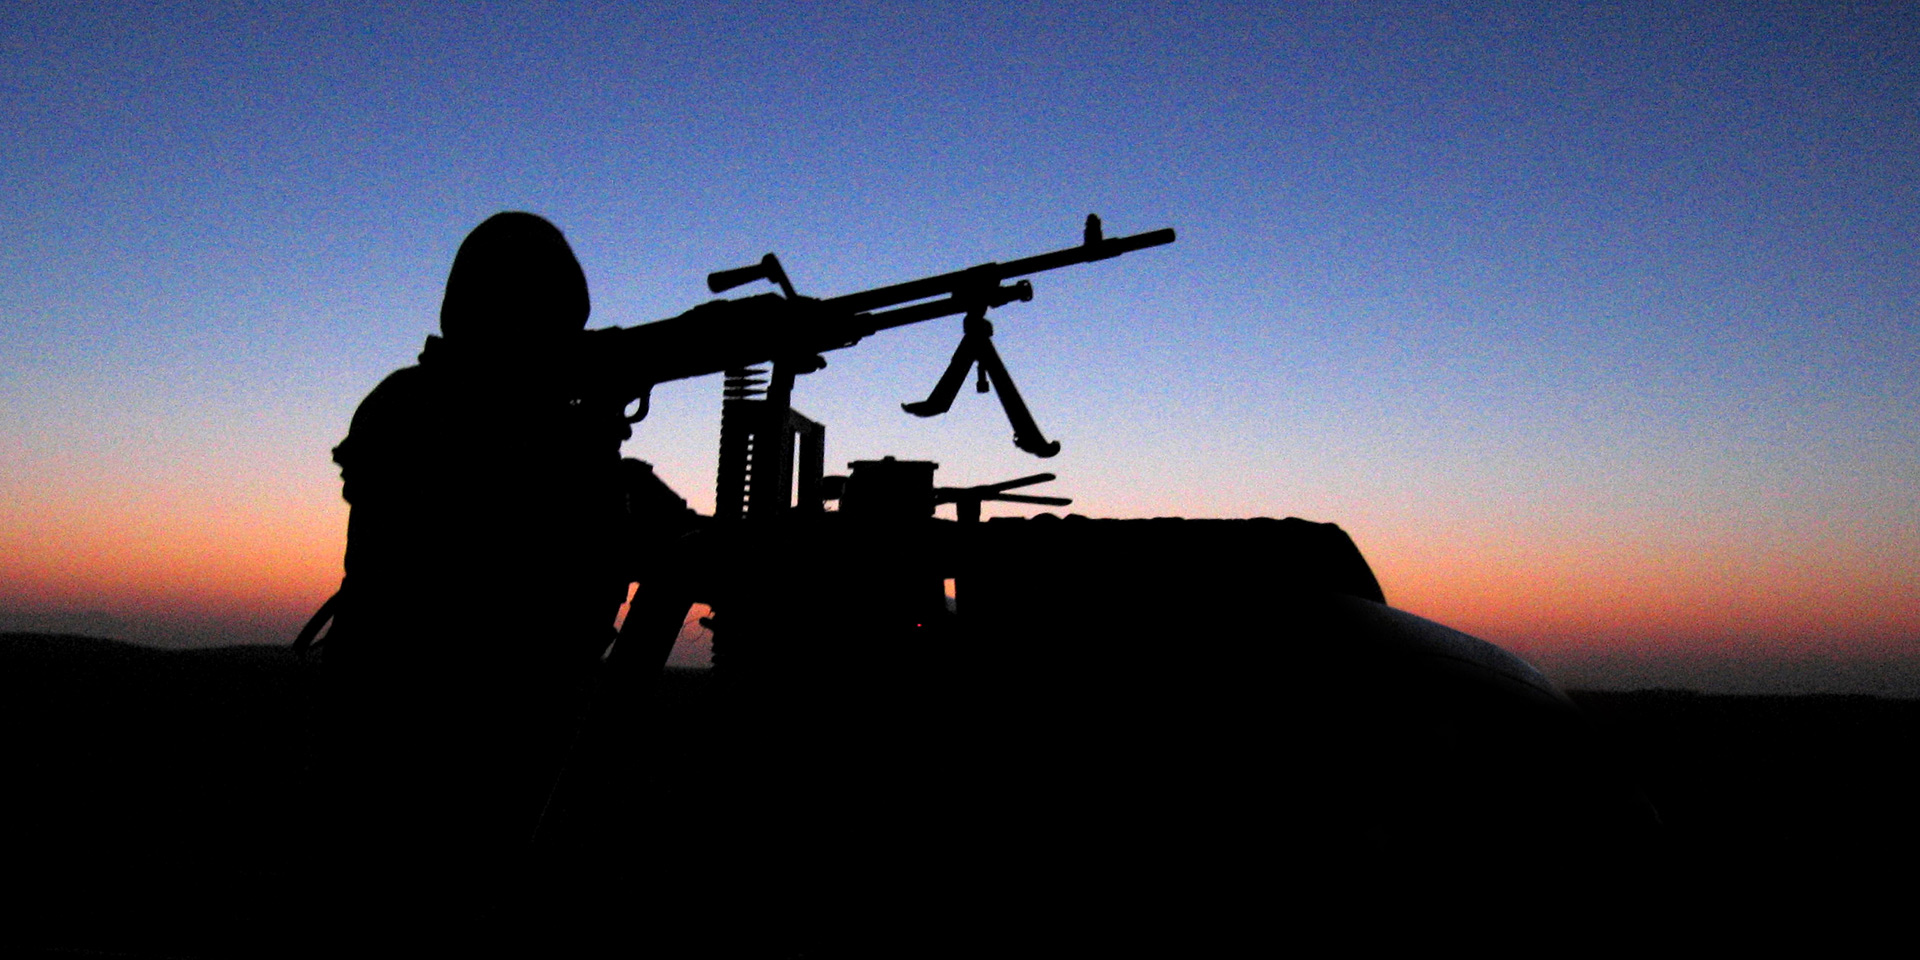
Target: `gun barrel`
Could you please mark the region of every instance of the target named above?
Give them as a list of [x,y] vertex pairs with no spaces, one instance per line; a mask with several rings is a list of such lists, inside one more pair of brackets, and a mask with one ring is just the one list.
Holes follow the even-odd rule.
[[1005,280],[1076,264],[1106,259],[1144,248],[1172,243],[1176,237],[1172,227],[1124,237],[1109,238],[1003,263],[991,262],[962,270],[826,299],[821,303],[832,311],[856,314],[962,291],[975,286],[989,286]]

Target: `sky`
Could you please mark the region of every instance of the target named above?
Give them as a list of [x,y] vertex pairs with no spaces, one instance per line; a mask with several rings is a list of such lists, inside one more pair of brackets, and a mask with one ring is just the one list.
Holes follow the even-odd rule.
[[[594,326],[643,324],[706,301],[705,274],[777,251],[799,291],[823,297],[1074,244],[1090,211],[1115,235],[1173,226],[1176,244],[1034,278],[1035,300],[996,311],[996,344],[1059,456],[1043,463],[1015,450],[996,403],[965,390],[947,417],[919,421],[896,406],[925,396],[959,338],[957,317],[876,335],[799,383],[794,406],[827,426],[829,468],[884,455],[938,461],[945,486],[1056,472],[1044,489],[1088,516],[1297,517],[1340,523],[1367,556],[1391,604],[1508,647],[1565,685],[1920,694],[1920,7],[1907,4],[971,4],[106,4],[15,2],[0,19],[0,629],[67,630],[166,645],[284,643],[338,583],[347,514],[330,454],[361,398],[433,333],[447,269],[464,234],[497,210],[535,211],[565,230],[590,280]],[[625,453],[648,461],[699,510],[712,509],[720,385],[712,378],[663,385]],[[1195,634],[1189,663],[1204,668],[1222,639]]]

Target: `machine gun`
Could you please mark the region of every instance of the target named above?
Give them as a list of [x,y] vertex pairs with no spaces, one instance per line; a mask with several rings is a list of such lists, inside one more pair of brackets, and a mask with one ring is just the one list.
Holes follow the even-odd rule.
[[[761,279],[777,285],[781,293],[711,301],[674,318],[632,327],[590,331],[580,361],[590,382],[612,385],[596,400],[619,404],[630,424],[646,417],[651,388],[657,383],[731,371],[729,394],[733,400],[765,395],[769,422],[755,426],[768,433],[784,431],[794,376],[824,368],[822,353],[848,347],[879,331],[958,314],[966,315],[965,335],[944,376],[925,401],[901,404],[906,411],[925,418],[947,411],[970,368],[979,367],[978,391],[996,390],[1013,428],[1017,447],[1042,458],[1057,454],[1061,446],[1043,436],[991,342],[992,329],[985,312],[1011,302],[1032,300],[1032,284],[1021,277],[1174,242],[1175,231],[1163,229],[1122,237],[1105,237],[1098,216],[1088,215],[1080,245],[1005,262],[990,262],[957,271],[825,299],[799,295],[774,253],[754,264],[709,274],[708,288],[717,294]],[[771,376],[762,381],[754,365],[772,363]]]
[[[1008,492],[1054,479],[1048,472],[979,486],[934,488],[934,463],[892,459],[855,462],[852,477],[824,476],[824,427],[791,408],[795,378],[825,367],[821,353],[848,347],[879,331],[964,313],[964,337],[930,397],[901,408],[923,418],[947,411],[970,370],[978,367],[978,391],[998,393],[1019,449],[1043,458],[1057,455],[1062,445],[1043,436],[992,344],[988,310],[1034,297],[1029,275],[1172,243],[1172,228],[1109,239],[1096,215],[1088,215],[1080,245],[825,299],[799,295],[774,253],[751,265],[710,273],[707,287],[716,294],[764,279],[781,292],[710,301],[676,317],[637,326],[588,331],[576,361],[583,383],[600,385],[585,401],[620,409],[629,425],[646,418],[651,388],[661,382],[725,373],[717,491],[714,516],[699,519],[639,461],[629,461],[629,499],[636,513],[636,557],[650,557],[603,673],[574,772],[554,790],[549,810],[576,810],[551,819],[618,823],[620,817],[580,813],[580,804],[622,807],[621,790],[587,772],[611,766],[606,739],[643,725],[638,691],[660,670],[692,604],[705,604],[717,615],[700,621],[727,637],[729,736],[741,737],[755,718],[790,712],[806,717],[787,730],[820,729],[820,713],[795,706],[792,698],[861,682],[858,672],[835,671],[827,622],[795,610],[877,602],[849,624],[847,649],[895,645],[904,634],[919,639],[942,616],[941,585],[953,572],[924,562],[934,552],[957,557],[946,537],[925,537],[936,503],[953,503],[959,517],[977,527],[982,501],[1064,506],[1072,500]],[[754,562],[743,558],[809,556],[809,574],[795,578],[780,561]],[[800,445],[799,504],[793,504],[794,440]],[[790,512],[797,523],[729,523],[748,518],[775,520]],[[766,755],[764,748],[735,746],[718,753]],[[837,514],[823,512],[828,500],[841,501]]]
[[[1218,868],[1241,851],[1324,882],[1329,904],[1373,913],[1376,898],[1339,903],[1349,890],[1376,890],[1377,877],[1560,878],[1541,850],[1568,851],[1567,862],[1632,872],[1658,829],[1658,814],[1609,763],[1573,703],[1519,658],[1493,645],[1391,607],[1366,558],[1340,527],[1301,519],[980,517],[987,500],[1065,507],[1069,499],[1010,492],[1055,479],[1046,473],[972,486],[935,486],[936,462],[885,457],[850,462],[848,477],[823,477],[824,428],[791,409],[793,378],[823,365],[818,355],[890,327],[964,313],[966,334],[931,397],[902,407],[922,417],[947,410],[972,367],[1003,402],[1020,449],[1046,458],[1060,449],[1041,435],[991,345],[987,310],[1032,295],[1023,275],[1172,242],[1171,229],[1107,240],[1091,216],[1082,246],[824,300],[798,296],[775,256],[709,277],[714,292],[765,279],[782,293],[713,302],[668,321],[590,335],[622,387],[611,399],[642,402],[654,382],[725,371],[718,496],[713,518],[689,517],[682,500],[655,492],[671,542],[658,541],[610,654],[576,763],[550,802],[552,835],[668,865],[676,888],[711,898],[715,917],[758,916],[755,929],[798,931],[838,915],[829,943],[890,917],[902,942],[969,927],[1000,943],[1036,921],[1074,938],[1112,923],[1116,903],[1131,916],[1167,917],[1165,952],[1174,952],[1246,889],[1243,870]],[[681,723],[663,738],[651,696],[667,701],[662,666],[691,608],[712,632],[712,670],[697,681],[677,677]],[[790,952],[783,941],[730,952]],[[790,458],[799,440],[798,504]],[[942,503],[954,504],[956,521],[934,517]]]

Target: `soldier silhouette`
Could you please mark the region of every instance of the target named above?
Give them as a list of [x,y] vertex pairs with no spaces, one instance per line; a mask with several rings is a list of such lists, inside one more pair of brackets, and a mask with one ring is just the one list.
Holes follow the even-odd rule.
[[488,218],[465,239],[453,263],[440,315],[441,336],[430,336],[417,364],[390,374],[359,406],[345,440],[334,450],[350,509],[344,579],[321,660],[324,695],[319,769],[333,796],[329,816],[343,828],[340,849],[390,862],[417,862],[434,870],[502,860],[527,849],[570,738],[593,667],[612,638],[612,624],[628,583],[620,544],[624,521],[619,445],[631,432],[617,410],[587,401],[569,366],[591,308],[584,274],[560,230],[539,216],[511,211]]

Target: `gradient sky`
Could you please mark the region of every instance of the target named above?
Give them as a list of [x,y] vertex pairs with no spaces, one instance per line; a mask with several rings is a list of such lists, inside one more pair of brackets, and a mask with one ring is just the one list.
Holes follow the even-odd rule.
[[[466,231],[499,209],[530,209],[565,229],[590,278],[596,327],[662,319],[705,299],[704,274],[778,252],[801,291],[823,296],[1072,244],[1090,210],[1115,234],[1175,226],[1176,245],[1035,278],[1036,300],[997,312],[998,346],[1060,456],[1043,465],[1013,448],[996,403],[965,391],[948,417],[917,421],[896,405],[925,395],[960,335],[958,319],[878,335],[800,383],[795,406],[828,425],[829,467],[885,454],[938,461],[950,486],[1050,471],[1089,516],[1297,516],[1338,522],[1357,539],[1393,604],[1508,646],[1567,684],[1920,693],[1920,14],[1913,4],[671,4],[16,4],[0,10],[0,629],[73,629],[157,643],[284,642],[338,581],[346,515],[330,453],[359,400],[433,331],[448,264]],[[703,510],[711,509],[720,384],[712,379],[665,385],[629,447]],[[1193,663],[1203,666],[1222,639],[1195,634]]]

